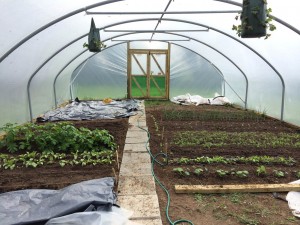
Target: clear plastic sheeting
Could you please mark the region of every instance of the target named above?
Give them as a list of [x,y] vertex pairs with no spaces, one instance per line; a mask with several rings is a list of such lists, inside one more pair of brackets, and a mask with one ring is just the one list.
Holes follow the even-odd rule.
[[[85,0],[73,0],[71,5],[68,1],[34,0],[21,1],[11,0],[9,1],[0,1],[0,25],[3,29],[0,38],[0,106],[0,126],[6,123],[21,123],[31,120],[28,92],[31,96],[32,111],[33,117],[45,112],[62,102],[71,99],[72,73],[83,61],[92,55],[90,52],[83,53],[78,59],[73,59],[84,50],[83,45],[86,41],[92,16],[100,33],[101,39],[107,47],[107,51],[114,51],[111,47],[127,40],[134,47],[150,49],[165,48],[169,42],[171,46],[170,97],[188,92],[205,96],[215,92],[225,95],[235,104],[257,111],[264,111],[269,115],[300,126],[299,113],[300,108],[299,103],[300,39],[299,0],[268,0],[268,8],[272,9],[273,23],[277,28],[266,41],[262,38],[240,38],[231,27],[238,25],[242,22],[235,20],[243,0],[226,1],[222,0],[204,0],[200,1],[190,0],[152,0],[150,5],[147,0]],[[101,98],[103,93],[111,95],[102,97],[122,98],[127,95],[126,58],[126,44],[118,59],[115,51],[109,58],[101,57],[106,51],[101,52],[91,63],[87,62],[78,78],[73,82],[74,96]],[[223,77],[219,76],[214,68],[195,60],[198,53],[216,66]],[[177,43],[192,51],[187,53],[174,49]],[[95,11],[101,14],[88,14]],[[58,73],[57,82],[53,83]],[[92,85],[91,93],[87,92]],[[88,71],[94,71],[91,76]],[[54,96],[54,86],[57,92]]]
[[231,102],[224,96],[220,96],[216,93],[214,98],[205,98],[199,95],[191,95],[188,93],[184,95],[180,95],[172,98],[171,101],[177,104],[186,105],[196,105],[196,106],[205,104],[216,105],[221,105],[230,104]]
[[[114,179],[110,177],[97,179],[82,182],[72,185],[60,190],[29,189],[4,193],[0,195],[0,217],[1,225],[41,224],[45,224],[49,219],[63,216],[78,212],[91,211],[112,211],[112,207],[116,202],[116,196],[113,191],[114,183]],[[76,218],[77,223],[55,223],[50,222],[46,225],[63,224],[72,224],[76,225],[95,224],[93,221],[101,221],[103,217],[93,213],[89,216],[80,213],[72,216],[74,219],[62,218],[66,221],[72,221]],[[97,223],[97,225],[102,225],[103,223]],[[114,224],[112,223],[104,223],[106,224]],[[78,223],[81,221],[85,223]]]
[[118,101],[112,100],[109,104],[102,101],[75,101],[62,108],[57,108],[56,110],[48,112],[42,117],[36,119],[41,122],[50,121],[78,120],[106,119],[123,118],[135,115],[140,106],[140,101],[132,99],[128,100],[122,100]]

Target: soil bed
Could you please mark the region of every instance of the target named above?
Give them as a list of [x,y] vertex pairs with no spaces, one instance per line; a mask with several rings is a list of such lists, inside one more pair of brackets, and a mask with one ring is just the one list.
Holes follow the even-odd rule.
[[[53,164],[41,166],[34,168],[19,167],[12,170],[0,168],[0,193],[16,190],[25,189],[38,189],[42,188],[51,189],[60,189],[72,184],[87,180],[105,177],[114,177],[113,167],[117,176],[118,174],[118,168],[116,162],[111,163],[113,164],[105,165],[97,165],[93,166],[91,165],[85,166],[73,165],[75,166],[67,165],[62,167],[58,164]],[[126,135],[128,127],[128,118],[122,119],[104,120],[82,121],[71,121],[77,128],[84,127],[92,130],[97,128],[101,130],[103,129],[108,130],[110,134],[114,137],[115,142],[119,146],[118,151],[119,157],[121,162]],[[7,153],[7,149],[1,149],[1,153]]]
[[[171,104],[154,104],[149,101],[146,105],[147,125],[151,134],[150,149],[154,155],[160,152],[167,153],[169,162],[168,166],[155,165],[155,172],[159,179],[170,192],[171,198],[170,217],[174,220],[182,218],[191,220],[195,224],[204,224],[208,225],[221,224],[293,224],[299,222],[291,213],[286,202],[274,199],[271,194],[242,194],[236,193],[227,195],[175,194],[174,189],[174,184],[200,184],[204,185],[213,184],[253,184],[276,183],[287,183],[298,179],[297,174],[300,170],[300,156],[299,129],[277,120],[252,112],[245,111],[228,106],[213,106],[209,105],[199,106],[186,106]],[[209,162],[214,157],[222,157],[227,160],[234,158],[270,157],[278,162],[263,162],[254,160],[246,163],[238,161],[223,162]],[[157,188],[164,225],[168,223],[165,217],[166,196],[160,187]],[[265,167],[267,175],[258,175],[257,168]],[[247,176],[242,178],[237,175],[237,171],[247,171]],[[208,162],[201,161],[203,157],[208,157]],[[195,169],[200,169],[200,175],[195,173]],[[202,157],[199,162],[196,157]],[[220,175],[217,171],[226,173]],[[287,163],[290,159],[292,163]]]

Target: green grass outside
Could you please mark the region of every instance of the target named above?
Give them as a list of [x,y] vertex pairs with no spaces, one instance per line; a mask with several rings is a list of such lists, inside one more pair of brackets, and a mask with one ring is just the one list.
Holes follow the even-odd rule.
[[[131,89],[131,93],[132,97],[146,97],[147,91],[147,80],[146,76],[134,76],[136,80],[140,86],[143,92],[142,94],[141,90],[138,87],[133,79],[132,80]],[[161,91],[161,94],[154,83],[152,79],[150,81],[150,97],[161,97],[165,96],[166,92],[165,85],[165,77],[161,76],[159,77],[153,77]]]

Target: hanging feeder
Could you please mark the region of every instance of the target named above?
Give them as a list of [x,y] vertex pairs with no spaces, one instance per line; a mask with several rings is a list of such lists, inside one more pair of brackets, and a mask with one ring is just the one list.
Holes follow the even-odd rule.
[[103,45],[103,44],[100,39],[100,34],[98,29],[96,27],[93,19],[92,17],[91,24],[91,25],[88,37],[88,44],[87,46],[90,52],[100,52]]
[[243,0],[243,6],[241,16],[241,37],[244,38],[254,38],[259,37],[266,36],[267,31],[266,33],[267,26],[266,21],[267,14],[266,12],[267,8],[267,4],[266,0]]

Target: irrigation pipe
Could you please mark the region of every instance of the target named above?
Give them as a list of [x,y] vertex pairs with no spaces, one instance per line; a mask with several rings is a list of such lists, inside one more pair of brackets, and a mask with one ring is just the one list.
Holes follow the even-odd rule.
[[[174,225],[182,223],[187,223],[191,225],[195,225],[190,221],[185,219],[175,220],[177,221],[172,221],[169,215],[169,210],[171,198],[169,192],[166,188],[159,180],[155,174],[154,169],[154,167],[155,163],[160,164],[158,165],[164,166],[168,164],[168,158],[167,154],[162,152],[155,155],[153,155],[151,151],[148,147],[149,142],[151,137],[149,131],[146,129],[140,126],[139,121],[139,120],[144,114],[143,110],[138,110],[142,113],[141,114],[137,121],[138,125],[137,124],[138,128],[139,128],[144,131],[147,132],[147,136],[148,138],[145,144],[146,149],[148,152],[151,158],[151,169],[152,175],[159,186],[163,189],[167,196],[166,215],[168,221],[170,225]],[[166,160],[166,162],[164,163],[157,160],[157,156],[158,157],[161,156],[165,158]]]

